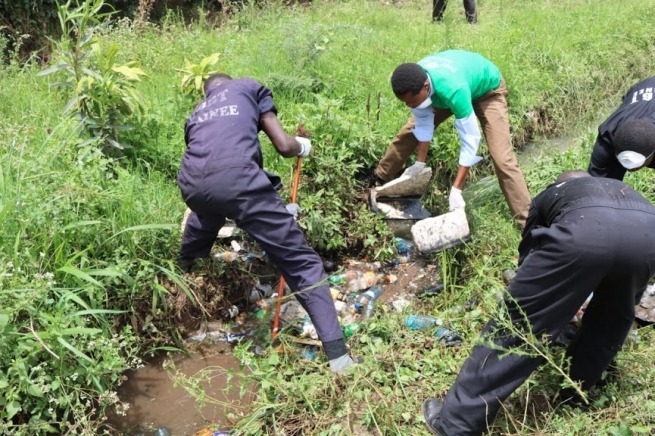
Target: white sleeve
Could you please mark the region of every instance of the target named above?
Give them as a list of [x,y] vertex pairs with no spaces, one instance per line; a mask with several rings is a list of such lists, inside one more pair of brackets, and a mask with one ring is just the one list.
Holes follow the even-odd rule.
[[415,127],[412,131],[419,142],[429,142],[432,140],[434,133],[434,113],[431,107],[421,109],[410,109],[415,118]]
[[458,132],[461,144],[459,160],[459,165],[466,167],[471,167],[480,162],[483,159],[477,155],[481,135],[476,117],[474,113],[471,113],[468,117],[455,120],[455,126]]

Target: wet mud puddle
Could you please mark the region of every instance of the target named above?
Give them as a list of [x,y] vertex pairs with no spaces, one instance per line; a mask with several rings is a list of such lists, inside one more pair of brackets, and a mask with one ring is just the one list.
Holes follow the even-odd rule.
[[[226,414],[243,412],[253,399],[252,388],[241,397],[240,393],[242,381],[238,360],[232,354],[230,344],[224,343],[208,344],[199,344],[192,352],[191,356],[177,355],[156,357],[143,368],[126,372],[127,380],[116,389],[121,401],[130,404],[125,416],[118,415],[114,410],[107,413],[108,423],[114,430],[113,434],[129,436],[153,436],[155,430],[162,427],[168,428],[171,436],[214,435],[207,429],[222,430],[230,429]],[[175,386],[174,377],[188,378],[199,374],[207,374],[199,384],[204,392],[207,400],[202,408],[198,407],[195,398],[180,385]],[[166,363],[171,359],[175,369],[165,369]],[[170,377],[169,372],[175,376]]]

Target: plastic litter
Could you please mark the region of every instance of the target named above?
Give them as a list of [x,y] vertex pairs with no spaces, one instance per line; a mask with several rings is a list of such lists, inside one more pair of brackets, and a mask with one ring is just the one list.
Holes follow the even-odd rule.
[[431,316],[421,315],[411,315],[406,318],[405,325],[413,330],[424,330],[433,328],[439,326],[443,324],[442,320]]
[[380,273],[377,273],[370,271],[352,270],[348,270],[346,273],[347,287],[349,291],[354,292],[369,288],[375,285],[384,281],[384,275]]
[[224,318],[231,319],[236,318],[239,313],[239,310],[237,306],[233,305],[227,308],[226,308],[221,311],[221,316]]
[[213,256],[215,260],[230,263],[236,261],[240,259],[240,255],[238,253],[231,251],[227,251],[225,252],[217,253]]
[[445,283],[441,283],[441,284],[426,286],[420,290],[417,294],[419,296],[434,296],[440,293],[445,287]]
[[300,355],[303,359],[311,361],[315,360],[319,351],[317,347],[306,347],[301,350],[301,351]]
[[248,302],[251,304],[269,297],[273,294],[274,290],[270,285],[264,285],[260,284],[251,290],[248,296]]
[[453,346],[457,346],[462,344],[463,342],[462,338],[456,333],[444,327],[441,327],[436,330],[435,336],[439,342],[443,342],[446,347]]
[[328,277],[328,281],[332,284],[337,285],[341,285],[346,284],[347,280],[345,274],[342,274],[338,275],[332,275]]
[[414,252],[414,245],[413,243],[402,238],[396,237],[394,241],[395,241],[395,246],[397,251],[399,255],[404,256],[410,255],[410,254]]
[[399,313],[403,312],[404,309],[410,306],[411,302],[410,301],[403,298],[399,298],[389,303],[390,305],[395,311]]
[[342,331],[345,339],[347,339],[353,336],[355,332],[356,332],[361,328],[361,324],[359,323],[352,323],[342,327]]

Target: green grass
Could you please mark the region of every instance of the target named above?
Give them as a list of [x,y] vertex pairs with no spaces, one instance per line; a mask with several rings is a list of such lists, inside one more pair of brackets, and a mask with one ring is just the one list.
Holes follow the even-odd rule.
[[[652,27],[655,11],[649,2],[489,0],[479,2],[480,25],[467,25],[458,2],[450,2],[443,25],[430,24],[430,5],[425,2],[322,2],[285,6],[273,2],[245,9],[217,25],[207,20],[186,24],[171,13],[160,27],[143,28],[138,35],[125,22],[114,25],[102,38],[121,45],[120,61],[139,60],[148,77],[138,84],[147,111],[129,122],[136,128],[121,138],[135,147],[120,159],[107,159],[91,146],[81,147],[75,123],[61,115],[70,94],[47,87],[56,77],[35,77],[42,67],[9,62],[0,76],[0,157],[0,389],[0,428],[4,434],[42,434],[49,430],[79,434],[97,434],[88,397],[99,410],[113,402],[111,394],[123,369],[135,366],[149,347],[176,344],[176,317],[167,299],[166,282],[184,282],[171,268],[179,245],[179,225],[184,210],[174,178],[184,149],[183,124],[197,101],[180,93],[178,68],[218,51],[220,69],[232,75],[253,77],[272,88],[283,125],[291,132],[301,122],[311,131],[315,154],[304,162],[299,198],[305,214],[300,223],[312,245],[326,255],[390,256],[391,236],[365,206],[352,178],[357,171],[375,164],[409,113],[390,91],[389,75],[397,65],[449,47],[478,51],[498,64],[507,82],[514,144],[518,147],[531,140],[575,132],[580,147],[565,153],[548,153],[523,169],[531,192],[536,194],[565,169],[586,168],[597,122],[610,113],[630,85],[652,73]],[[461,348],[442,348],[423,333],[404,330],[400,313],[382,313],[350,341],[354,353],[367,361],[352,379],[343,379],[327,374],[322,361],[301,364],[293,354],[255,359],[244,348],[237,350],[261,387],[259,400],[237,426],[246,434],[365,434],[427,434],[419,416],[421,400],[445,393],[487,319],[496,311],[496,295],[504,290],[500,272],[515,265],[519,238],[494,178],[484,144],[485,161],[471,171],[470,189],[465,190],[473,239],[468,245],[430,258],[454,284],[437,300],[411,309],[416,312],[440,314],[467,339]],[[492,428],[498,434],[646,434],[655,410],[649,388],[655,381],[652,330],[640,330],[641,343],[618,356],[622,377],[595,395],[592,411],[544,407],[534,416],[525,405],[535,395],[551,396],[558,386],[556,367],[547,366],[514,394]],[[453,176],[459,144],[451,121],[439,129],[428,160],[438,174],[424,200],[434,211],[444,211],[446,191]],[[266,167],[291,185],[292,161],[278,157],[263,137]],[[626,181],[655,201],[651,172],[630,173]],[[482,301],[478,311],[456,311],[471,297]],[[191,301],[199,288],[185,288]]]

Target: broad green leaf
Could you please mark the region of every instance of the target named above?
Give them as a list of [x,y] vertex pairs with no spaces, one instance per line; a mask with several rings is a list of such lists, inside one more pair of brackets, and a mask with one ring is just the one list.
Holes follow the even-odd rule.
[[33,384],[30,384],[27,389],[28,394],[29,394],[36,397],[43,397],[43,393],[41,389],[37,386]]
[[21,408],[20,404],[16,401],[11,401],[13,402],[10,402],[6,405],[5,410],[7,413],[7,419],[10,420],[21,410]]
[[120,73],[129,78],[133,80],[139,81],[141,75],[145,75],[142,69],[138,68],[131,68],[125,65],[120,66],[111,68],[114,71]]

